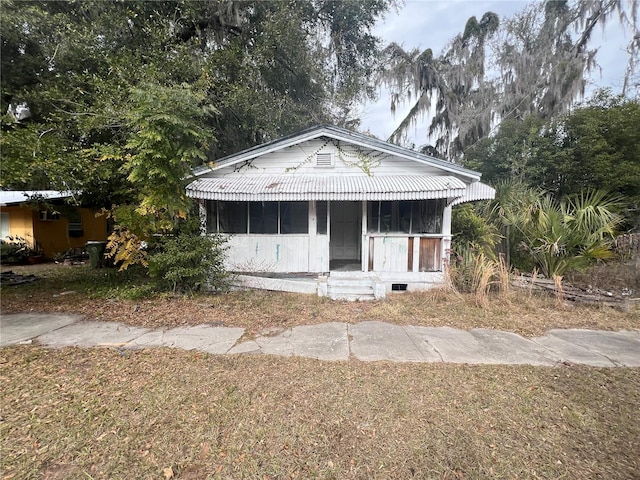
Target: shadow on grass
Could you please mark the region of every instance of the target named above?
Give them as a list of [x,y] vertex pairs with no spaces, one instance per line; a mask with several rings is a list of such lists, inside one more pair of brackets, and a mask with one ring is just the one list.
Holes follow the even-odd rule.
[[[21,294],[52,294],[64,292],[74,292],[89,298],[120,299],[138,299],[150,297],[159,293],[160,289],[156,281],[148,276],[147,270],[139,266],[135,266],[123,271],[113,268],[92,268],[87,265],[79,265],[71,266],[52,263],[47,264],[23,266],[3,266],[2,270],[27,275],[34,275],[40,280],[31,284],[18,286]],[[13,289],[3,288],[3,294],[11,294]]]

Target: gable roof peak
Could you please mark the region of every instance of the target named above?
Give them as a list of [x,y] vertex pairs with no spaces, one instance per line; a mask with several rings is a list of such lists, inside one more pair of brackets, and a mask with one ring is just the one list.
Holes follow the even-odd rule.
[[232,165],[245,161],[307,141],[322,137],[328,137],[335,140],[348,142],[363,147],[397,156],[430,165],[450,173],[457,174],[472,180],[479,180],[481,174],[451,162],[428,155],[378,139],[369,135],[328,124],[319,124],[290,135],[282,137],[266,143],[252,147],[217,160],[212,167],[199,167],[193,170],[194,176],[200,176],[226,166]]

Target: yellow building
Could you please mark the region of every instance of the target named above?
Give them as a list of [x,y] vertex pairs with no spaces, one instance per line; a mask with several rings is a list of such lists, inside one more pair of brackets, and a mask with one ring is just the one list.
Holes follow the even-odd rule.
[[87,241],[105,241],[107,237],[107,223],[104,215],[96,215],[95,211],[89,208],[71,206],[64,203],[64,199],[72,195],[68,192],[44,191],[0,191],[0,236],[4,238],[9,236],[22,238],[33,248],[42,252],[46,258],[51,258],[58,253],[63,253],[71,249],[84,247]]

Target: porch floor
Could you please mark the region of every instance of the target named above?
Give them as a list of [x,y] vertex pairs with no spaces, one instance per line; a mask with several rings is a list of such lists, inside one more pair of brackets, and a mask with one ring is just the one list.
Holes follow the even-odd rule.
[[361,271],[361,262],[358,260],[354,260],[350,259],[348,260],[332,260],[330,263],[330,271]]

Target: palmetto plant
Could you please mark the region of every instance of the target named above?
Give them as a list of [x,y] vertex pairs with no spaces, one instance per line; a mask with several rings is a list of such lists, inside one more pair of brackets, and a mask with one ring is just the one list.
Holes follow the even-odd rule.
[[563,275],[569,270],[580,270],[596,260],[610,259],[614,255],[610,247],[617,228],[622,222],[623,217],[617,213],[621,207],[621,200],[610,197],[603,191],[590,190],[563,198],[559,202],[549,195],[541,196],[536,203],[534,209],[528,218],[521,217],[522,222],[515,222],[514,226],[518,229],[522,236],[521,248],[530,254],[533,261],[542,274],[550,278]]

